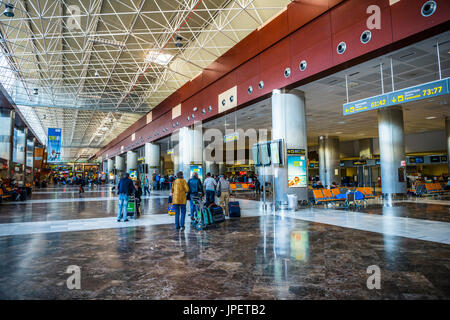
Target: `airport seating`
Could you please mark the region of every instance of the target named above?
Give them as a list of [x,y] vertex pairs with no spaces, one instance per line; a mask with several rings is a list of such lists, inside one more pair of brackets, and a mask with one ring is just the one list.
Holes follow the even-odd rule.
[[323,189],[313,189],[312,192],[312,204],[329,203],[331,202],[331,200],[326,198],[323,193],[322,190]]
[[[313,189],[309,191],[309,197],[311,205],[330,203],[334,205],[339,205],[343,204],[346,208],[355,207],[357,208],[366,203],[366,199],[374,198],[375,196],[371,188],[367,187],[368,188],[360,188],[350,189],[346,188],[324,189]],[[351,196],[346,195],[349,190]]]
[[328,203],[335,204],[341,202],[345,202],[345,198],[338,198],[337,195],[341,194],[341,193],[339,189],[312,189],[310,195],[311,193],[311,203],[314,204]]
[[234,191],[251,191],[255,189],[255,185],[250,183],[230,183],[231,190]]
[[444,190],[444,186],[440,183],[424,183],[420,184],[417,184],[416,189],[416,195],[421,196],[425,196],[438,195],[445,194],[449,192],[450,192],[449,190]]
[[1,200],[6,199],[12,199],[12,195],[8,194],[4,194],[3,190],[0,188],[0,196]]
[[357,191],[361,192],[364,196],[364,199],[371,199],[375,198],[375,196],[371,188],[369,187],[357,187],[356,190]]

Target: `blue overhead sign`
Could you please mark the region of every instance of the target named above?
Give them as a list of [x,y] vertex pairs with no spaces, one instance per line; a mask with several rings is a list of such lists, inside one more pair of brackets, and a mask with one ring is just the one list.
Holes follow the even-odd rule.
[[405,103],[424,99],[447,94],[450,92],[449,88],[450,86],[450,78],[446,78],[446,79],[435,81],[404,89],[381,95],[360,100],[344,104],[343,107],[343,114],[344,116],[362,112],[369,111]]

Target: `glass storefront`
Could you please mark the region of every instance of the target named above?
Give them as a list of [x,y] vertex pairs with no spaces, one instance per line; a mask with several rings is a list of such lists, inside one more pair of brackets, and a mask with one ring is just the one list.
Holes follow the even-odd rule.
[[8,112],[4,112],[4,113],[0,111],[0,158],[7,161],[9,159],[10,145],[10,134],[11,122],[10,113]]

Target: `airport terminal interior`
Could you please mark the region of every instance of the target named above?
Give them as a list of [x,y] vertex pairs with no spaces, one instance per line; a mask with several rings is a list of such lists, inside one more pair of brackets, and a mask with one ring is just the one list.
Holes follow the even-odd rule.
[[0,2],[0,145],[0,300],[44,299],[263,300],[402,299],[450,300],[450,2],[446,0],[319,0],[301,1],[279,0],[74,0],[68,1],[14,0]]

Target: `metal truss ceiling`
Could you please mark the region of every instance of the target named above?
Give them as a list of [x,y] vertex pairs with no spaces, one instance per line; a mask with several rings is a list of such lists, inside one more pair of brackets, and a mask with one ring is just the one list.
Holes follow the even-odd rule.
[[43,0],[11,0],[15,15],[12,19],[1,15],[0,25],[2,53],[9,62],[7,66],[0,65],[0,78],[8,92],[23,113],[36,115],[33,124],[42,127],[34,130],[45,133],[48,127],[61,127],[63,131],[64,156],[67,160],[75,158],[89,158],[101,147],[105,145],[130,125],[158,104],[250,33],[273,17],[286,7],[290,0],[141,0],[134,1],[116,0],[73,0],[69,1]]

